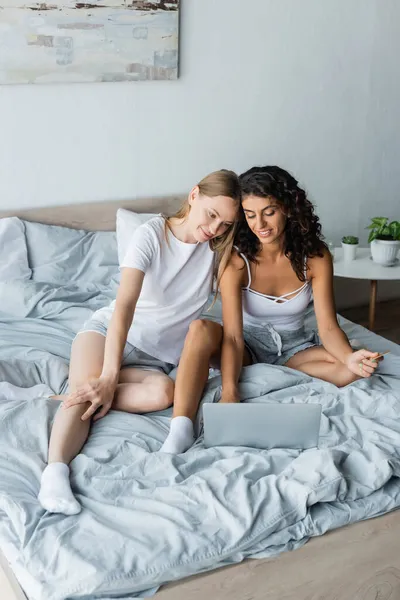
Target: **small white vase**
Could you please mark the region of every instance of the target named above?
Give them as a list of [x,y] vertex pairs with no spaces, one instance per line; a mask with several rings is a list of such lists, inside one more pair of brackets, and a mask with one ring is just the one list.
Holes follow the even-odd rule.
[[400,242],[395,240],[380,240],[376,239],[371,242],[371,253],[373,261],[383,266],[391,266],[395,264],[398,251],[400,247]]
[[343,254],[343,258],[345,262],[351,261],[355,260],[357,252],[358,244],[347,244],[342,242]]

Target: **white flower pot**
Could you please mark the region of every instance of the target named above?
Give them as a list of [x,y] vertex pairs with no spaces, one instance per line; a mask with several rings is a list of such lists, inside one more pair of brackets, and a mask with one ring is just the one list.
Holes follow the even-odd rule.
[[357,252],[358,244],[347,244],[342,242],[343,254],[344,261],[346,262],[355,260]]
[[392,240],[373,240],[371,243],[371,253],[373,261],[383,266],[391,266],[395,264],[398,251],[400,247],[400,242]]

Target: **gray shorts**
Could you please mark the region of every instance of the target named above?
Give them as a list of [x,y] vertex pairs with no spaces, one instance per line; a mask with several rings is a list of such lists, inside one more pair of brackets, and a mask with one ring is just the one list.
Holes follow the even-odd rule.
[[[133,367],[144,370],[156,370],[165,373],[167,376],[175,367],[175,365],[165,362],[150,355],[127,342],[124,349],[121,365],[122,368]],[[95,319],[90,319],[84,323],[77,335],[86,332],[97,332],[105,337],[107,333],[107,328],[104,323]]]
[[245,345],[251,357],[252,363],[264,363],[282,366],[286,364],[294,355],[303,350],[320,345],[320,341],[317,332],[310,330],[306,331],[304,327],[291,331],[276,331],[269,323],[261,327],[257,327],[246,325],[244,327],[244,337]]

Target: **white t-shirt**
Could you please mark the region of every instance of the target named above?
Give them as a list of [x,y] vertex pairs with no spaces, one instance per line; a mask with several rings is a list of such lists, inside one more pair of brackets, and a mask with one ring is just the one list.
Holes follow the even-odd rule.
[[[138,227],[132,237],[121,267],[137,268],[145,273],[141,293],[137,303],[132,324],[129,330],[127,340],[132,345],[158,359],[174,364],[178,364],[190,323],[200,315],[209,297],[212,286],[214,254],[207,243],[188,244],[178,240],[168,229],[165,235],[165,219],[161,216],[157,216]],[[91,317],[108,325],[115,306],[115,299],[109,306],[95,312]]]

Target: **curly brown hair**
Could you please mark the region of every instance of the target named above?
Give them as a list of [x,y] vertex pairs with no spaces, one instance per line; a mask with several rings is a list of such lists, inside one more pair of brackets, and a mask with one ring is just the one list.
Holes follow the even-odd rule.
[[[323,251],[327,248],[321,233],[321,225],[317,216],[314,212],[314,206],[308,199],[304,190],[300,188],[296,179],[285,170],[277,166],[265,166],[263,167],[254,167],[239,176],[243,200],[250,195],[267,198],[272,197],[277,201],[286,217],[285,236],[285,254],[291,262],[292,267],[300,281],[306,281],[304,267],[309,257],[323,256]],[[248,226],[244,213],[241,210],[241,217],[235,238],[235,244],[240,252],[244,254],[250,261],[257,262],[257,256],[261,250],[262,244]]]

